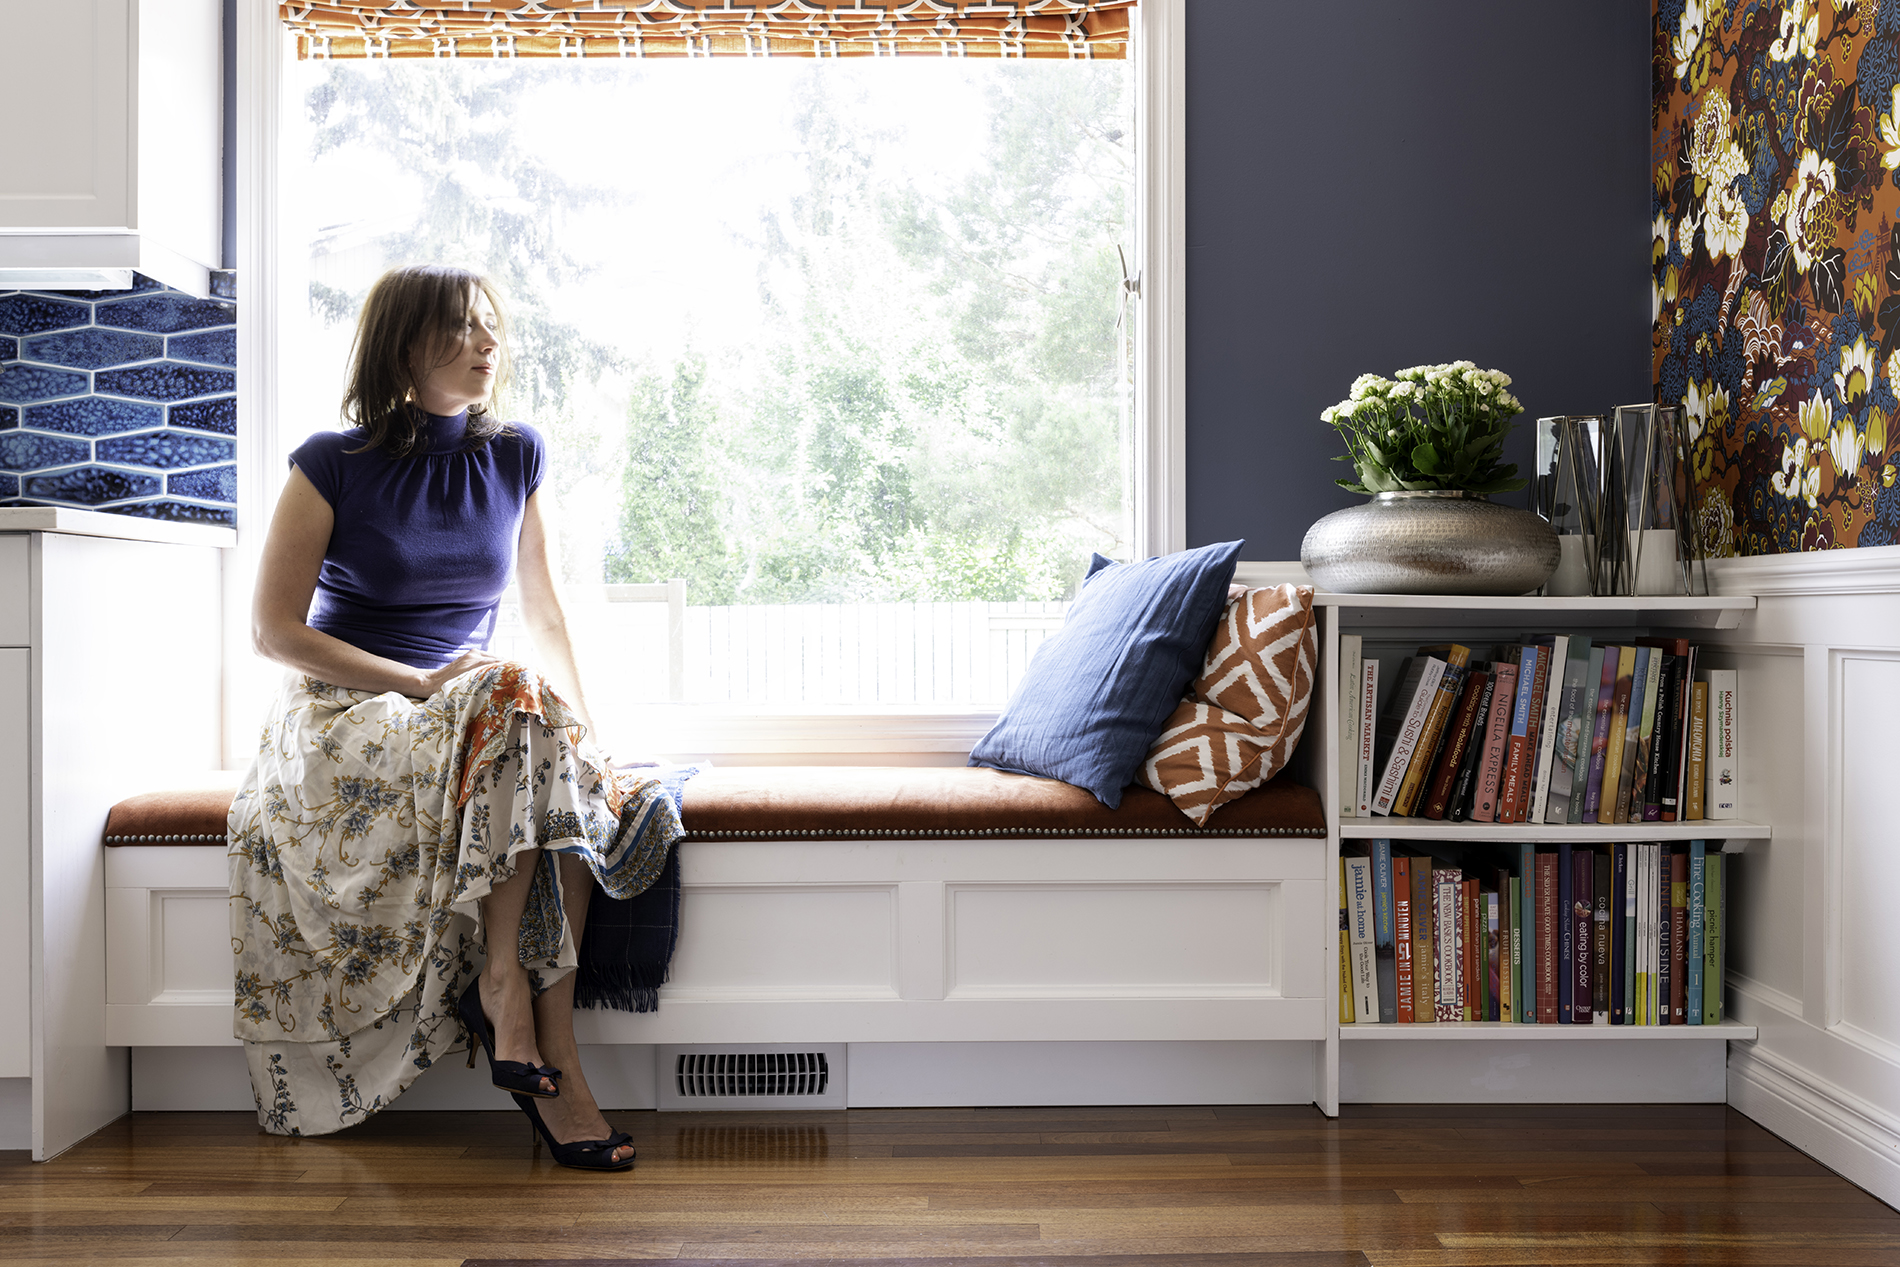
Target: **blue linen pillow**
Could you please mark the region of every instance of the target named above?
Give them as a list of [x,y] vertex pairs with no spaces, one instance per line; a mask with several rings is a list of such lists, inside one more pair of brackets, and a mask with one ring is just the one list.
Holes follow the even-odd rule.
[[1095,555],[1081,592],[1061,629],[1040,646],[998,722],[971,751],[967,764],[1057,779],[1086,789],[1111,810],[1119,807],[1121,796],[1192,679],[1198,674],[1225,605],[1242,540],[1124,564]]

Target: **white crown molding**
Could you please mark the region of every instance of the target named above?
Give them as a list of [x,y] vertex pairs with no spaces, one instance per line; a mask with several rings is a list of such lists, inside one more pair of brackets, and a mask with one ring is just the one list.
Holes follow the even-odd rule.
[[1900,593],[1900,546],[1875,547],[1711,560],[1708,566],[1712,594],[1783,596]]

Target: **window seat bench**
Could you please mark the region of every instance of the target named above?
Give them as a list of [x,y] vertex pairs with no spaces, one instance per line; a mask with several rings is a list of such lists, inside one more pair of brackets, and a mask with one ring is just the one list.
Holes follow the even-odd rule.
[[[1070,785],[981,769],[893,767],[719,767],[688,782],[683,807],[681,939],[658,1013],[581,1012],[577,1023],[584,1043],[716,1043],[1322,1039],[1336,914],[1327,910],[1325,822],[1319,794],[1283,775],[1216,812],[1202,831],[1157,793],[1131,787],[1115,812]],[[131,797],[113,809],[105,830],[108,1044],[140,1047],[233,1045],[224,818],[239,775],[208,776],[203,786]]]

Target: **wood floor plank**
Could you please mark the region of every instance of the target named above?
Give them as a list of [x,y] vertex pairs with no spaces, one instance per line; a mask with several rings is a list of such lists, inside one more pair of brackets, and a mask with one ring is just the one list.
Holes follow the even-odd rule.
[[624,1175],[591,1175],[557,1168],[514,1113],[384,1114],[334,1137],[283,1140],[260,1134],[249,1114],[140,1114],[121,1120],[47,1165],[0,1155],[0,1259],[12,1264],[334,1263],[338,1265],[597,1262],[931,1264],[935,1267],[1147,1267],[1506,1267],[1520,1263],[1736,1263],[1746,1267],[1900,1267],[1900,1215],[1723,1106],[1365,1106],[1329,1121],[1307,1106],[1232,1106],[703,1114],[612,1113],[610,1120],[633,1136],[641,1161]]

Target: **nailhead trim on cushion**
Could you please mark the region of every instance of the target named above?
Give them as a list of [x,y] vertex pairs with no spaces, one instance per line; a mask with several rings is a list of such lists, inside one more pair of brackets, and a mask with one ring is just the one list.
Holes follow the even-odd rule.
[[1014,827],[986,829],[848,829],[687,831],[684,840],[907,839],[912,840],[1021,838],[1102,838],[1287,837],[1325,839],[1325,828],[1282,828],[1278,827],[1197,829],[1191,828],[1047,828]]
[[196,844],[225,843],[228,838],[224,835],[203,835],[157,835],[105,836],[104,842],[107,846],[122,845],[164,843],[175,843]]
[[[872,829],[748,831],[688,831],[685,840],[896,839],[1076,838],[1281,837],[1325,839],[1325,829],[1277,828],[1160,829],[1156,828],[1018,828],[924,830]],[[227,837],[222,835],[106,836],[105,845],[226,843]]]

